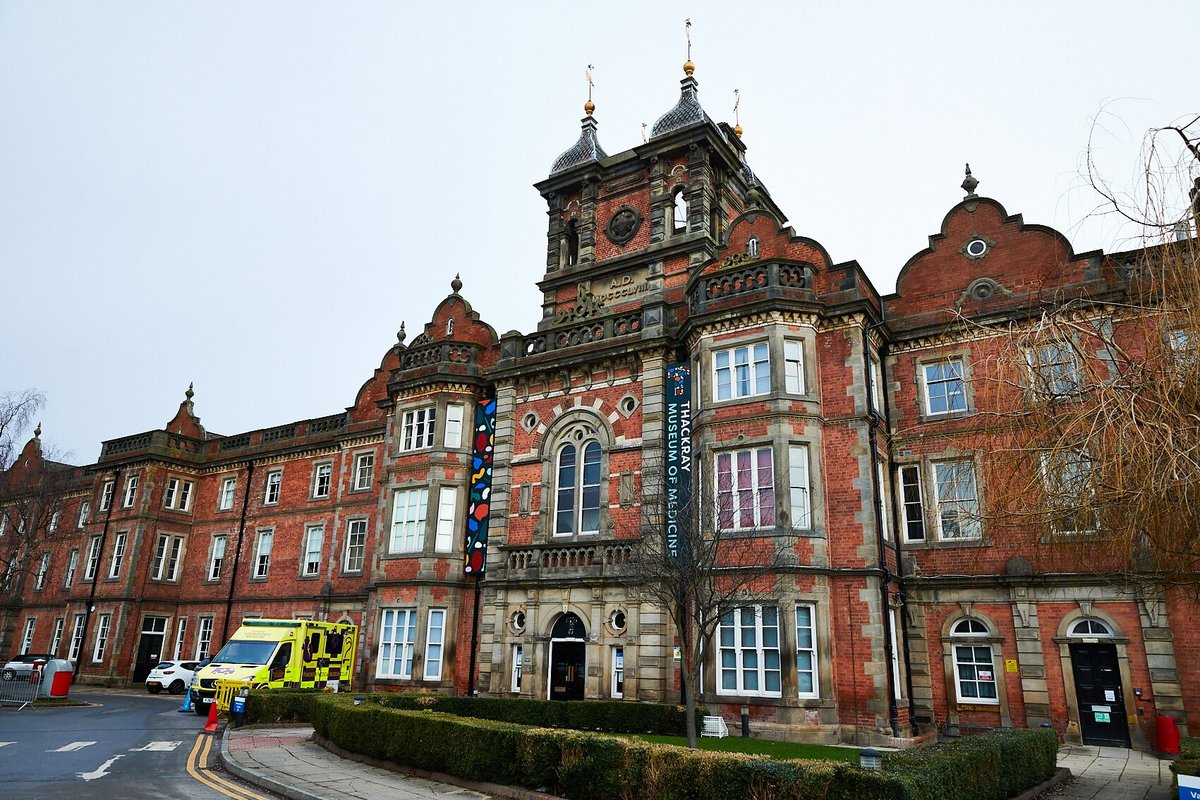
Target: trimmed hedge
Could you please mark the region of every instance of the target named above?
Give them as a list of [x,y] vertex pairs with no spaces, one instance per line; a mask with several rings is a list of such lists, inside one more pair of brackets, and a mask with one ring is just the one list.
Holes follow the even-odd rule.
[[[434,710],[402,710],[377,702],[354,706],[350,696],[309,694],[306,699],[292,698],[282,707],[299,709],[307,702],[316,733],[344,749],[402,765],[472,779],[539,789],[573,800],[860,800],[865,797],[887,800],[929,800],[951,796],[966,800],[1004,800],[1053,776],[1058,740],[1053,730],[1001,730],[925,749],[887,754],[882,772],[869,772],[847,763],[769,759],[740,754],[690,750],[581,731],[531,727],[510,722],[461,717]],[[259,695],[259,703],[274,705],[274,692]]]
[[1180,744],[1180,757],[1171,763],[1171,769],[1174,775],[1200,776],[1200,738],[1183,737]]
[[271,724],[287,722],[311,722],[315,698],[322,696],[322,691],[310,689],[274,689],[265,691],[251,691],[248,696],[245,708],[245,724]]
[[[406,710],[433,710],[461,716],[542,727],[600,731],[616,733],[642,733],[679,736],[686,736],[686,715],[683,707],[673,705],[619,701],[562,701],[504,698],[458,697],[430,693],[378,693],[367,696],[368,701],[390,708]],[[697,719],[697,734],[701,722],[699,713]]]

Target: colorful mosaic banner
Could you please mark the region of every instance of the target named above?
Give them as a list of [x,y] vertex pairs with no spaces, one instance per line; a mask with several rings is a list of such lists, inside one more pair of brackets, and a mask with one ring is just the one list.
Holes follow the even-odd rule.
[[691,378],[690,367],[686,362],[668,366],[666,370],[665,483],[665,521],[664,530],[666,555],[669,560],[686,559],[688,529],[691,523],[692,475],[691,441]]
[[476,403],[472,444],[472,469],[467,519],[464,573],[483,576],[486,566],[486,555],[493,468],[496,413],[496,400],[484,399]]

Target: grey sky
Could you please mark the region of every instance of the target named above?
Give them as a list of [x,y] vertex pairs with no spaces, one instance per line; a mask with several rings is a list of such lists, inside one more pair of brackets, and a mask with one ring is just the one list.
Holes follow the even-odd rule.
[[1031,221],[1063,229],[1079,251],[1128,247],[1133,231],[1088,216],[1097,202],[1079,175],[1093,120],[1106,107],[1098,142],[1101,167],[1122,186],[1134,179],[1144,131],[1200,110],[1194,75],[1198,3],[731,3],[492,3],[158,2],[58,3],[0,1],[0,250],[5,329],[0,337],[0,391],[34,386],[47,394],[43,439],[80,464],[96,459],[101,441],[163,426],[195,380],[197,411],[208,430],[227,434],[336,412],[349,404],[391,344],[402,319],[414,337],[460,271],[464,296],[498,332],[533,329],[539,317],[545,242],[545,205],[531,186],[578,136],[588,62],[594,64],[600,142],[612,154],[641,143],[641,129],[675,104],[685,56],[682,19],[690,15],[701,102],[712,118],[732,121],[733,90],[738,87],[749,162],[800,233],[821,241],[836,261],[859,260],[882,293],[891,292],[897,272],[960,198],[963,162],[970,161],[983,193]]

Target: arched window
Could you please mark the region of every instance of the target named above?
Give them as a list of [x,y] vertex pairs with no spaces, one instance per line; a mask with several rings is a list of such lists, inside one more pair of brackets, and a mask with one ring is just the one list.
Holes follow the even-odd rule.
[[567,222],[566,231],[566,266],[574,266],[578,261],[580,240],[578,228],[578,221],[575,217]]
[[596,440],[575,443],[567,443],[559,450],[555,467],[556,476],[555,535],[596,534],[600,529],[601,469],[601,446]]
[[757,259],[759,256],[759,243],[757,237],[751,236],[747,242],[747,254],[752,259]]
[[675,232],[683,232],[687,229],[688,223],[688,205],[687,200],[684,195],[683,187],[678,187],[675,191],[673,197],[673,228]]
[[1113,632],[1107,624],[1099,620],[1090,618],[1085,618],[1076,622],[1070,629],[1069,635],[1073,637],[1104,637],[1109,638],[1113,636]]
[[961,703],[999,704],[994,665],[993,647],[987,639],[990,634],[988,627],[979,619],[965,618],[955,623],[951,630],[954,664],[958,698]]

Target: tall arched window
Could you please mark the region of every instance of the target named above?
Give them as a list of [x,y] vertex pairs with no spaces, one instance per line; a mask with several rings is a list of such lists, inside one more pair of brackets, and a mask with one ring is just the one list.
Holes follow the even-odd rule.
[[555,467],[556,477],[555,536],[578,534],[598,533],[600,528],[601,474],[601,460],[602,450],[598,441],[592,440],[583,442],[565,444],[559,451]]
[[993,646],[988,639],[990,631],[982,621],[972,618],[965,618],[955,623],[951,630],[954,664],[958,697],[960,703],[995,704],[999,703],[994,666]]
[[687,200],[684,195],[684,191],[683,187],[678,187],[675,191],[673,197],[673,228],[675,232],[682,232],[686,230],[688,225],[688,205]]
[[578,263],[580,239],[578,227],[578,221],[575,217],[567,222],[566,231],[566,266],[572,266]]

